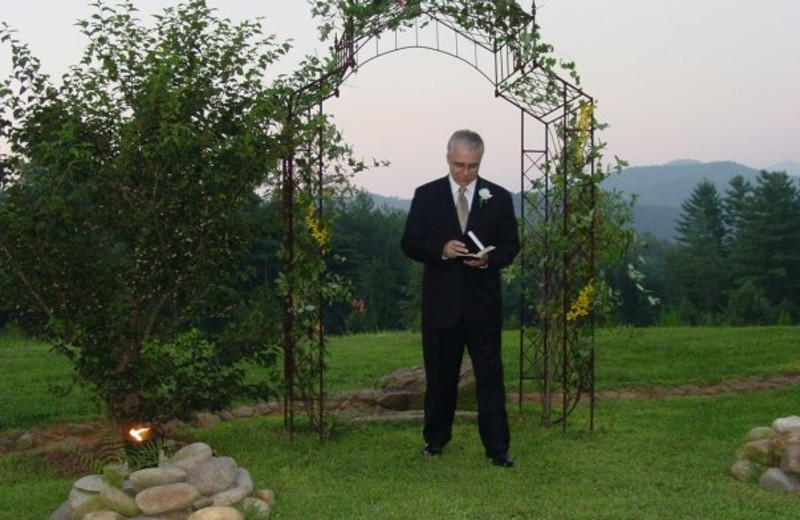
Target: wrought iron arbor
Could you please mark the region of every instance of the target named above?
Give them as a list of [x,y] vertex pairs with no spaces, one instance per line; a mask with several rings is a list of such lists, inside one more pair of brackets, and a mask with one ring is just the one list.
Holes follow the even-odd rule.
[[[342,35],[336,39],[332,50],[334,66],[321,78],[303,88],[325,91],[318,99],[320,113],[323,101],[338,93],[338,87],[351,74],[374,59],[405,49],[423,49],[442,53],[466,63],[493,84],[495,95],[520,109],[520,218],[523,241],[520,282],[523,286],[521,305],[519,397],[521,406],[527,381],[538,385],[542,425],[566,424],[568,417],[583,394],[589,393],[591,426],[594,418],[594,346],[591,314],[579,324],[570,312],[582,291],[591,286],[595,268],[595,242],[593,218],[587,226],[574,226],[574,215],[592,215],[595,206],[593,98],[543,64],[538,48],[534,3],[530,12],[514,11],[523,21],[514,25],[512,34],[503,26],[494,30],[466,29],[453,17],[422,6],[410,21],[395,28],[381,27],[360,35],[351,23],[345,23]],[[297,404],[313,408],[322,435],[324,407],[324,332],[320,313],[316,352],[298,355],[292,335],[294,305],[291,287],[284,302],[285,420],[291,432]],[[292,219],[296,169],[294,149],[282,162],[282,199],[284,219],[288,219],[283,244],[286,254],[283,267],[290,269],[295,245]],[[325,168],[321,153],[317,155],[318,213],[323,211],[321,195]],[[302,96],[296,95],[288,112],[314,109],[297,103]],[[301,374],[318,374],[314,385],[300,384]]]

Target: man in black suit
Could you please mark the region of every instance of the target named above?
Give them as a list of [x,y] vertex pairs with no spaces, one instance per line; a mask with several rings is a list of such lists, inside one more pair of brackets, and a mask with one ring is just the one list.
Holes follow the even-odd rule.
[[[502,308],[500,270],[511,264],[520,247],[511,196],[507,190],[478,176],[484,149],[483,141],[477,133],[461,129],[452,135],[447,146],[448,175],[419,187],[415,192],[405,226],[401,246],[405,255],[424,264],[422,299],[422,331],[423,353],[427,384],[425,393],[424,454],[439,455],[451,438],[460,368],[465,345],[472,361],[477,389],[479,433],[487,456],[496,465],[503,467],[514,466],[508,455],[510,436],[506,412],[501,351]],[[463,256],[482,248],[483,244],[495,247],[491,252],[479,258]]]

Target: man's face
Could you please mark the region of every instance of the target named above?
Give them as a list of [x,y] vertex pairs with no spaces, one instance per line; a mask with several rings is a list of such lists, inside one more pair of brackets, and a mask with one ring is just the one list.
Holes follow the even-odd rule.
[[447,159],[450,174],[455,181],[460,186],[465,186],[477,178],[482,157],[482,151],[478,149],[474,149],[470,148],[464,144],[456,142],[447,154]]

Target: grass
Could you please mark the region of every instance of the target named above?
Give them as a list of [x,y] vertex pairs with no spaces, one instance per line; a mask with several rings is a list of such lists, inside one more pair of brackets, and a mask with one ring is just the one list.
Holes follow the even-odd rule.
[[[586,408],[578,409],[567,431],[537,427],[538,408],[510,409],[512,450],[518,464],[512,470],[495,469],[484,460],[474,420],[458,420],[453,439],[442,458],[428,459],[420,456],[420,423],[373,423],[354,426],[342,425],[332,440],[321,445],[313,435],[302,433],[291,443],[283,435],[280,419],[258,417],[185,432],[188,436],[210,443],[218,453],[231,456],[250,471],[258,486],[275,489],[278,500],[272,519],[385,519],[426,518],[461,519],[797,519],[798,497],[738,482],[726,474],[747,429],[768,424],[776,417],[799,413],[800,386],[773,390],[711,397],[685,397],[643,401],[598,401],[595,432],[586,430]],[[690,328],[601,331],[597,337],[599,387],[604,388],[711,383],[752,376],[765,376],[800,371],[797,348],[800,327],[742,329]],[[76,405],[63,416],[64,402],[46,392],[49,381],[68,381],[68,366],[57,364],[45,346],[0,338],[0,397],[0,418],[13,411],[15,401],[23,397],[38,410],[35,414],[13,413],[6,423],[12,428],[27,428],[92,415],[92,406]],[[421,363],[417,335],[401,333],[332,338],[327,383],[336,393],[372,386],[378,377],[400,367]],[[66,498],[72,479],[60,477],[39,460],[12,455],[0,459],[0,520],[44,519]],[[516,379],[515,334],[505,337],[507,370],[510,382]],[[36,384],[27,384],[26,370],[36,374]]]
[[[484,460],[473,421],[461,420],[456,426],[454,440],[441,458],[427,459],[419,456],[419,424],[373,424],[361,426],[322,446],[307,437],[292,446],[280,437],[276,423],[260,418],[191,433],[234,457],[251,470],[258,482],[275,489],[280,502],[273,518],[387,519],[424,518],[470,519],[665,519],[797,518],[797,497],[769,492],[733,480],[726,472],[749,426],[766,423],[796,405],[800,390],[793,388],[745,395],[708,398],[684,398],[647,402],[605,402],[599,407],[600,423],[595,432],[576,427],[563,434],[560,429],[542,429],[535,425],[535,410],[514,411],[511,415],[514,451],[518,465],[510,471],[492,467]],[[269,457],[252,446],[272,446]]]
[[[615,328],[598,330],[595,341],[596,359],[596,382],[598,390],[626,387],[677,386],[684,384],[702,385],[755,376],[766,376],[800,372],[800,354],[797,348],[800,331],[799,327],[677,328]],[[338,393],[372,387],[380,377],[400,367],[423,364],[419,334],[404,332],[361,335],[331,338],[329,342],[329,368],[326,379],[330,392]],[[507,331],[503,337],[506,383],[510,390],[518,389],[519,359],[519,332]]]
[[0,432],[11,430],[40,427],[52,423],[78,421],[99,416],[99,409],[97,404],[87,392],[75,387],[65,396],[63,390],[71,386],[72,380],[72,370],[69,361],[65,358],[52,352],[49,345],[27,339],[15,334],[0,334],[0,417]]

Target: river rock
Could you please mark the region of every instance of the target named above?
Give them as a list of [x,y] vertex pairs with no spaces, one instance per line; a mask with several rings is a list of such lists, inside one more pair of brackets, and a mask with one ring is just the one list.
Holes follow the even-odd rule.
[[236,418],[247,418],[251,417],[255,414],[255,410],[252,406],[244,405],[231,410],[232,415]]
[[770,449],[774,456],[779,459],[788,447],[796,444],[800,444],[800,432],[785,431],[787,432],[782,432],[775,435],[771,438],[769,440]]
[[252,493],[254,488],[252,479],[248,471],[243,468],[239,468],[236,473],[234,485],[229,489],[213,495],[212,499],[215,506],[230,506],[239,502]]
[[71,509],[69,501],[65,501],[49,516],[48,520],[71,520]]
[[126,517],[135,517],[141,512],[136,504],[135,499],[122,490],[113,486],[109,486],[100,492],[100,499],[105,508],[120,513]]
[[85,491],[74,488],[69,491],[69,503],[71,512],[70,515],[73,520],[80,520],[87,514],[91,512],[102,510],[103,506],[98,493]]
[[764,466],[773,466],[777,459],[777,458],[770,449],[770,439],[763,439],[755,441],[750,441],[741,448],[738,459],[746,459],[761,465]]
[[[424,368],[420,366],[401,368],[388,375],[381,378],[378,382],[379,396],[376,400],[382,407],[395,410],[415,410],[422,409],[424,405],[424,395],[426,384]],[[457,402],[459,410],[476,410],[477,404],[475,394],[476,385],[473,368],[470,360],[465,358],[460,367]]]
[[243,514],[238,510],[232,507],[222,506],[212,506],[193,512],[186,520],[244,520]]
[[253,514],[253,513],[259,518],[267,518],[271,511],[271,506],[264,501],[254,497],[245,497],[241,503],[243,509],[246,513]]
[[82,520],[124,520],[127,518],[117,512],[108,510],[99,511],[90,513],[84,516]]
[[187,472],[187,482],[195,487],[205,496],[211,496],[223,491],[232,486],[236,479],[237,473],[237,466],[235,461],[230,457],[214,457],[194,467]]
[[800,444],[795,444],[787,447],[782,456],[780,466],[781,470],[788,474],[800,475]]
[[772,422],[772,427],[777,433],[793,431],[800,432],[800,416],[793,415],[785,417],[776,419]]
[[276,504],[275,492],[270,489],[262,489],[255,492],[255,497],[258,498],[266,503],[271,507]]
[[157,468],[147,468],[136,471],[130,474],[128,478],[132,485],[133,489],[138,492],[148,488],[161,485],[177,483],[186,481],[187,477],[187,472],[183,469],[175,467],[161,467]]
[[147,515],[156,515],[167,512],[176,511],[188,508],[200,496],[200,492],[193,486],[186,483],[176,483],[157,486],[146,489],[137,494],[135,498],[136,504],[143,513]]
[[759,467],[758,465],[749,460],[744,459],[738,460],[731,466],[730,471],[731,475],[738,480],[745,482],[750,480],[755,474]]
[[419,394],[413,392],[403,391],[386,391],[379,396],[377,402],[378,405],[385,409],[402,411],[404,410],[413,409],[419,399]]
[[254,412],[258,415],[266,415],[274,413],[279,410],[279,405],[272,403],[261,402],[254,405]]
[[163,467],[176,467],[187,470],[192,468],[197,465],[207,461],[211,459],[213,454],[211,447],[207,444],[201,442],[197,442],[188,445],[182,448],[166,461],[159,465]]
[[211,426],[218,423],[222,422],[222,419],[217,415],[212,413],[204,412],[199,412],[195,417],[195,425],[200,428]]
[[88,475],[79,479],[73,484],[73,488],[85,491],[98,493],[109,486],[109,484],[101,475]]
[[745,437],[747,441],[753,441],[757,440],[768,439],[772,437],[776,432],[772,428],[768,427],[760,426],[762,427],[755,427],[748,431]]
[[761,477],[759,480],[760,485],[765,489],[774,490],[781,490],[793,492],[800,491],[800,480],[796,477],[785,473],[777,468],[769,468]]

